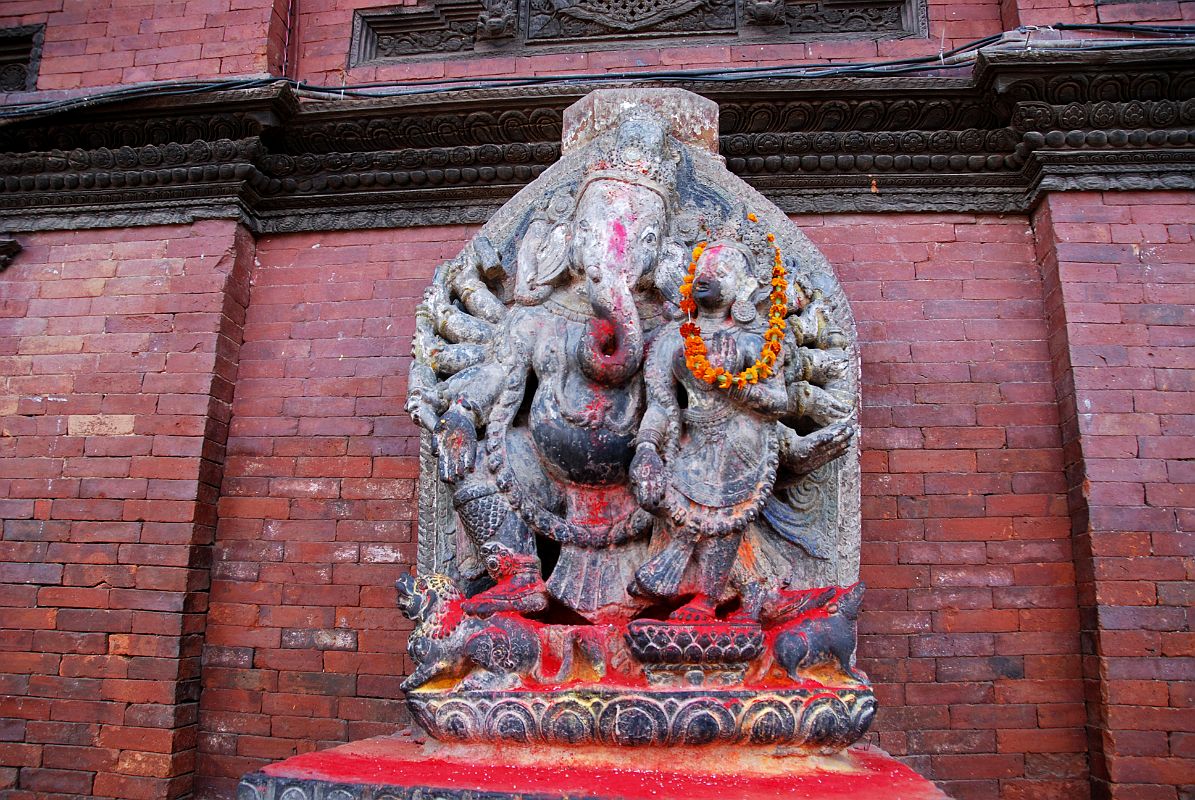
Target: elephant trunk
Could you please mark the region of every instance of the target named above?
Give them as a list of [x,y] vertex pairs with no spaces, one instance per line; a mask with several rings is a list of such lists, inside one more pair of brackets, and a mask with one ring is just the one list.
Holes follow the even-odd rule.
[[578,354],[580,368],[585,375],[596,383],[613,386],[625,383],[640,369],[644,353],[644,337],[642,325],[630,286],[623,275],[615,273],[590,278],[590,301],[596,315],[589,323],[580,343]]

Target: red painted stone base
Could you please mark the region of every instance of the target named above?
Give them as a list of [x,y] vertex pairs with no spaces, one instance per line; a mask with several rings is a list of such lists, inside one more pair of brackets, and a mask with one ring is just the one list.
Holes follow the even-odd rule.
[[775,748],[731,747],[624,749],[501,745],[446,745],[434,742],[421,743],[403,737],[379,737],[293,757],[243,777],[237,800],[408,800],[431,797],[448,799],[495,800],[518,797],[522,800],[777,800],[948,800],[941,790],[879,749],[857,746],[834,756],[787,755]]

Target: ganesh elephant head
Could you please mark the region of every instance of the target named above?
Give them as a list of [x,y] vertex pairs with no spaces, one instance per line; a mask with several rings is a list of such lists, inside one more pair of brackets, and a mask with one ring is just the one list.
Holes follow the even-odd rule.
[[574,218],[570,252],[570,265],[580,279],[594,314],[578,350],[578,362],[583,372],[595,382],[610,385],[623,384],[640,369],[644,355],[644,331],[636,300],[636,293],[653,285],[653,272],[659,261],[667,228],[667,203],[653,187],[604,177],[589,183],[582,192]]
[[[590,305],[593,315],[578,352],[578,362],[585,375],[599,384],[621,385],[639,370],[644,356],[644,332],[636,301],[645,292],[654,292],[654,271],[662,256],[678,247],[665,241],[668,229],[668,204],[656,184],[602,175],[585,183],[575,204],[568,195],[554,197],[530,222],[520,246],[515,292],[515,301],[530,305],[539,304],[566,282]],[[572,213],[560,213],[567,202]]]

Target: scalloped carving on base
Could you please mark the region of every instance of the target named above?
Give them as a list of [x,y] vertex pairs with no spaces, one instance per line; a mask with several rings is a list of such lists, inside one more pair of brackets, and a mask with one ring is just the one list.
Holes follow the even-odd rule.
[[690,690],[638,689],[531,691],[417,691],[408,693],[408,703],[420,725],[434,737],[445,742],[483,741],[556,745],[681,746],[724,744],[782,745],[816,753],[836,753],[861,738],[872,724],[877,706],[874,694],[864,687],[775,690],[713,689]]

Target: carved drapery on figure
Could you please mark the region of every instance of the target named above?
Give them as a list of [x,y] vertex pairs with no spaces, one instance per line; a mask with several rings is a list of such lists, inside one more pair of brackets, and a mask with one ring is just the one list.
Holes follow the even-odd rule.
[[[417,719],[438,738],[627,744],[782,743],[837,750],[864,734],[876,704],[855,659],[859,525],[857,422],[858,360],[853,319],[830,265],[782,212],[726,170],[717,152],[717,106],[678,90],[601,90],[566,111],[563,157],[498,212],[456,258],[440,266],[418,311],[407,408],[426,431],[420,519],[420,574],[399,581],[400,607],[417,624],[409,643],[416,670],[404,684]],[[706,345],[708,374],[694,364],[694,322]]]

